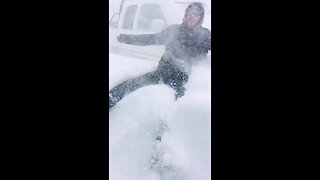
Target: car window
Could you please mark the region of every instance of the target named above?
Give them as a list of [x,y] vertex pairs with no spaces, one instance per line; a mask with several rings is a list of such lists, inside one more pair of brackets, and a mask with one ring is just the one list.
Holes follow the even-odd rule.
[[130,5],[132,6],[128,6],[126,10],[123,23],[122,28],[125,29],[131,29],[133,28],[134,18],[136,13],[137,7],[137,5]]
[[151,28],[151,24],[154,19],[161,19],[165,21],[162,11],[159,5],[157,4],[145,4],[141,6],[141,10],[138,22],[138,30],[147,30]]

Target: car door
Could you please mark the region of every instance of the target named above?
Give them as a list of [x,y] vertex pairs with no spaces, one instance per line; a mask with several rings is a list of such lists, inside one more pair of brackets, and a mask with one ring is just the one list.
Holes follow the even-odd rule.
[[[119,33],[128,34],[148,34],[157,33],[164,29],[167,25],[167,23],[164,16],[160,5],[155,3],[149,4],[131,5],[126,8],[123,20],[122,21],[122,27]],[[150,59],[159,60],[164,51],[164,45],[138,46],[125,44],[121,43],[121,49],[125,50],[122,51],[131,55],[138,56],[144,58]]]

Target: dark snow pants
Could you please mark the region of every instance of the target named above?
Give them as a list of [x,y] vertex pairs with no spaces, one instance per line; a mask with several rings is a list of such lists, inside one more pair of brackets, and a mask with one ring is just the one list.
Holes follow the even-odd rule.
[[132,92],[142,87],[150,85],[154,85],[163,83],[174,89],[176,92],[176,100],[184,95],[185,91],[184,85],[188,82],[188,75],[184,72],[181,71],[177,68],[170,62],[160,61],[158,68],[154,71],[145,74],[137,77],[133,79],[127,80],[123,82],[109,91],[109,109],[111,108],[118,102],[127,95]]

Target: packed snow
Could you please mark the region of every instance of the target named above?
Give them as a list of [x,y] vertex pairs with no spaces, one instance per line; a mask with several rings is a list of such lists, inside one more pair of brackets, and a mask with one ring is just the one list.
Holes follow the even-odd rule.
[[[185,86],[187,90],[185,95],[181,98],[175,101],[175,91],[164,84],[147,86],[139,89],[126,96],[109,111],[109,176],[110,180],[207,180],[211,179],[211,60],[208,58],[194,65],[187,84]],[[109,90],[124,81],[138,76],[156,69],[159,61],[131,57],[121,54],[109,53]],[[110,6],[109,19],[119,8],[120,0],[112,0],[108,2]],[[203,25],[211,30],[211,16],[207,14]],[[210,0],[203,0],[200,2],[206,2],[208,10],[207,13],[211,13]],[[180,11],[183,13],[185,7]],[[181,17],[178,17],[180,22]]]
[[[112,180],[200,180],[207,180],[211,179],[211,77],[211,69],[209,60],[205,60],[194,67],[188,83],[186,85],[187,91],[185,95],[177,101],[174,100],[174,90],[164,85],[155,85],[144,87],[128,95],[117,104],[109,113],[109,178]],[[157,62],[118,55],[110,53],[109,57],[110,63],[109,69],[110,77],[110,89],[122,81],[142,74],[150,71],[156,68]],[[156,139],[161,136],[161,140]]]

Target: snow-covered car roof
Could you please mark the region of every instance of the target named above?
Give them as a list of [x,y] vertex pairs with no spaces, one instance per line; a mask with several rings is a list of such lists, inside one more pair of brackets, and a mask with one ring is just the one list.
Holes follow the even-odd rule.
[[211,29],[211,1],[209,0],[174,0],[176,1],[170,0],[125,0],[124,3],[127,4],[141,4],[152,3],[156,3],[160,5],[166,18],[168,25],[181,23],[184,15],[185,10],[189,4],[195,2],[199,2],[203,3],[205,10],[205,15],[204,19],[203,26],[209,29]]

